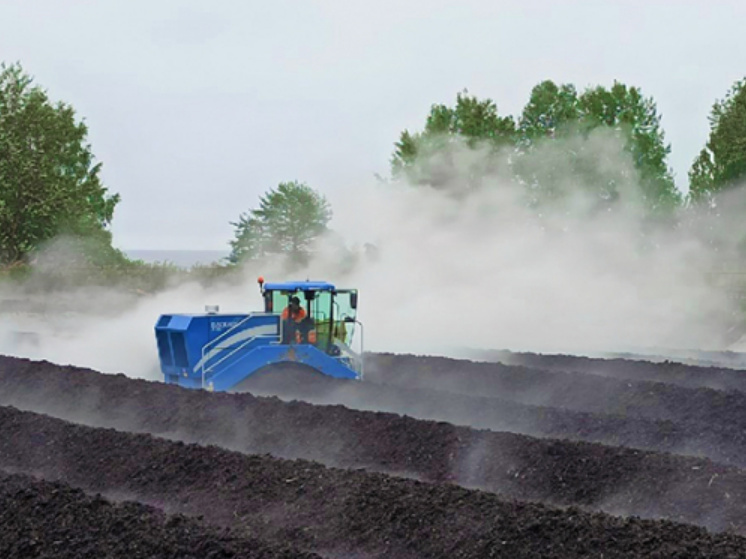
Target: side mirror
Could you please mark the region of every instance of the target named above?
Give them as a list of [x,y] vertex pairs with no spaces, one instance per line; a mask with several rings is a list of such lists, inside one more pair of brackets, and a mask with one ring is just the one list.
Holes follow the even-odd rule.
[[352,309],[357,309],[358,299],[358,295],[357,291],[354,291],[350,293],[350,304]]

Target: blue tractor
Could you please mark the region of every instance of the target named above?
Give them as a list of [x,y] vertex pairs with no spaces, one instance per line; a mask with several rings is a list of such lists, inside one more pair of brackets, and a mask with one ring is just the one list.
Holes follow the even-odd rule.
[[[259,277],[260,290],[264,303],[264,311],[247,314],[219,314],[216,307],[207,307],[205,314],[168,314],[160,316],[155,327],[155,333],[161,370],[167,383],[213,391],[241,391],[253,375],[271,373],[275,367],[283,365],[299,365],[328,377],[361,380],[363,376],[362,324],[356,319],[358,292],[353,289],[338,289],[331,283],[316,281],[267,283]],[[351,348],[356,325],[361,330],[357,352]],[[292,302],[301,307],[301,312],[287,312]]]

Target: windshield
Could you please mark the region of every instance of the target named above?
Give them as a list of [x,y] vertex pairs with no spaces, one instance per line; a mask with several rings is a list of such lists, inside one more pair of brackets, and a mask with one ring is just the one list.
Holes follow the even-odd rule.
[[347,290],[334,293],[327,291],[287,291],[274,290],[265,292],[265,313],[281,314],[288,305],[291,297],[295,296],[300,299],[301,305],[313,322],[313,328],[316,333],[316,346],[325,351],[332,346],[335,340],[350,346],[354,335],[356,310],[353,306],[353,300],[356,301],[357,294],[356,290]]

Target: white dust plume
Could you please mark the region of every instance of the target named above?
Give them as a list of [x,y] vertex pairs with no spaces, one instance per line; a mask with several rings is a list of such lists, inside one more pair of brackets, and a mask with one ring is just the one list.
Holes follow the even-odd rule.
[[[84,308],[85,312],[51,316],[27,326],[6,320],[0,328],[0,352],[159,379],[154,327],[160,313],[201,313],[208,304],[220,305],[221,311],[248,312],[262,308],[255,277],[261,274],[269,280],[315,279],[360,289],[359,318],[364,322],[366,350],[456,355],[462,348],[490,348],[545,352],[617,351],[641,347],[720,348],[723,325],[732,314],[733,304],[712,281],[711,271],[736,248],[733,241],[743,235],[736,213],[726,215],[735,202],[720,209],[721,216],[693,220],[687,213],[676,216],[677,225],[649,225],[634,164],[613,136],[596,135],[582,144],[549,142],[520,163],[536,178],[551,176],[558,202],[538,209],[526,204],[531,185],[518,183],[507,170],[516,154],[507,152],[487,174],[481,160],[495,157],[454,142],[443,163],[450,174],[446,188],[377,181],[324,190],[334,209],[333,234],[323,240],[307,268],[285,276],[280,264],[246,267],[243,282],[207,288],[194,283],[176,286],[158,294],[138,297],[111,289],[75,289],[64,292],[69,306]],[[564,156],[581,147],[599,175],[613,175],[620,198],[615,204],[599,195],[598,186],[579,176]],[[37,346],[22,342],[9,334],[32,327],[48,331]]]

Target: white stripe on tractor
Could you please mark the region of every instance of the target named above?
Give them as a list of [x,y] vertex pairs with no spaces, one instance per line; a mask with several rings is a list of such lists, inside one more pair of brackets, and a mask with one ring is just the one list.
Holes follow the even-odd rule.
[[279,335],[277,324],[266,324],[268,325],[257,326],[240,331],[219,342],[219,345],[209,350],[198,362],[192,371],[196,372],[208,361],[212,358],[220,354],[224,351],[241,342],[250,338],[266,335]]

